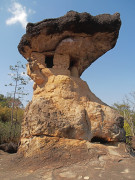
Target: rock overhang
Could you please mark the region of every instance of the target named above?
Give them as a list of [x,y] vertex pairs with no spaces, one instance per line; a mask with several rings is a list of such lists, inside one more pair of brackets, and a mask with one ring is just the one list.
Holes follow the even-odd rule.
[[26,30],[26,34],[22,38],[18,46],[19,52],[27,59],[31,58],[32,53],[36,53],[41,54],[46,58],[51,57],[50,62],[53,57],[53,65],[51,68],[57,69],[60,63],[60,68],[72,71],[71,72],[71,75],[79,77],[87,67],[88,67],[99,57],[114,47],[117,41],[118,36],[121,23],[120,16],[118,12],[113,15],[105,14],[94,16],[87,13],[80,13],[72,11],[69,11],[66,15],[59,18],[53,19],[46,19],[40,22],[36,23],[28,23]]
[[117,13],[113,15],[105,14],[96,16],[92,16],[87,13],[78,13],[70,10],[65,16],[54,19],[47,19],[37,23],[28,23],[26,33],[22,38],[18,47],[20,53],[28,60],[27,69],[27,74],[34,80],[33,92],[33,96],[32,100],[25,109],[25,113],[22,125],[20,153],[23,149],[27,150],[24,152],[25,156],[28,148],[33,154],[34,150],[29,147],[35,146],[31,141],[33,138],[39,153],[41,149],[46,149],[46,145],[41,143],[44,137],[50,139],[52,138],[69,139],[83,140],[97,142],[97,141],[104,142],[117,142],[125,141],[125,132],[123,126],[124,120],[118,113],[118,112],[112,109],[104,103],[94,94],[90,90],[86,82],[79,78],[83,71],[95,61],[99,57],[115,46],[118,36],[121,23],[119,14]]

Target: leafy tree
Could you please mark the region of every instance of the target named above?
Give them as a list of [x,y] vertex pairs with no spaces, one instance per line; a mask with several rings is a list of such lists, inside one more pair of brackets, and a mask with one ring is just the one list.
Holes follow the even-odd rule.
[[11,110],[11,132],[12,130],[12,129],[14,121],[14,119],[17,124],[17,121],[18,115],[17,115],[19,107],[23,107],[23,103],[22,105],[20,98],[21,99],[25,96],[29,94],[24,91],[24,86],[28,84],[29,80],[30,79],[26,77],[26,78],[22,75],[26,73],[24,72],[22,72],[25,68],[23,64],[22,64],[19,60],[15,66],[10,66],[10,71],[12,72],[8,75],[11,77],[12,81],[10,84],[9,84],[5,86],[9,86],[13,87],[13,94],[11,98],[10,96],[9,106],[10,104]]
[[124,127],[126,132],[126,136],[135,136],[135,92],[131,93],[127,96],[125,98],[121,104],[116,103],[112,106],[117,110],[118,110],[120,114],[124,117]]
[[0,94],[0,106],[2,107],[6,107],[4,106],[9,107],[10,107],[10,103],[9,103],[11,99],[11,97],[6,97],[2,94]]
[[14,122],[11,130],[11,113],[12,109],[11,104],[12,106],[11,101],[12,103],[13,99],[9,97],[7,97],[1,94],[0,97],[0,144],[2,143],[9,142],[11,141],[16,143],[19,142],[21,130],[21,122],[23,117],[24,109],[19,105],[22,104],[20,100],[16,99],[15,98],[15,103],[17,106],[17,102],[19,107],[15,107],[14,112]]
[[10,108],[5,106],[6,107],[1,107],[0,105],[0,121],[6,123],[4,122],[9,122],[11,117],[11,109]]

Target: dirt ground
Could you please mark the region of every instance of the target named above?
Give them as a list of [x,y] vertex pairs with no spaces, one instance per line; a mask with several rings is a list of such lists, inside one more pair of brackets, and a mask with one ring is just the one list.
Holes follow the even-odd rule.
[[23,159],[17,155],[17,153],[13,154],[9,154],[2,151],[0,151],[0,180],[54,180],[84,180],[82,179],[89,180],[117,180],[115,179],[122,180],[129,180],[127,179],[135,180],[135,157],[133,157],[127,154],[127,155],[120,159],[116,160],[109,161],[107,156],[101,155],[98,160],[95,159],[91,161],[90,159],[72,164],[72,162],[69,164],[64,165],[60,163],[44,163],[39,160],[39,158],[35,159],[31,158],[27,159]]

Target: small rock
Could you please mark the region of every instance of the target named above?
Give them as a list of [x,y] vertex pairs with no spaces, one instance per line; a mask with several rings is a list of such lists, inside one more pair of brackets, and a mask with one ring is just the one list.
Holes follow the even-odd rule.
[[90,178],[87,176],[84,177],[85,180],[89,180]]
[[68,177],[66,178],[76,178],[76,174],[72,172],[68,171],[70,172],[62,172],[58,175],[61,177],[64,178]]

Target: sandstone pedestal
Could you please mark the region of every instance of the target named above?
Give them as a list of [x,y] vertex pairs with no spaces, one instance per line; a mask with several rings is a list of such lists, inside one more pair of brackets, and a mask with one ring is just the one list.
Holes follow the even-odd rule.
[[42,150],[51,146],[52,150],[58,143],[59,149],[64,147],[68,152],[72,145],[73,138],[75,144],[79,146],[79,143],[84,140],[92,142],[117,142],[125,141],[125,133],[123,127],[123,118],[114,110],[104,103],[92,93],[87,85],[87,83],[80,79],[80,77],[84,70],[93,63],[96,59],[115,46],[117,39],[121,22],[118,13],[111,15],[106,14],[93,17],[87,13],[79,13],[71,11],[64,16],[56,19],[44,20],[34,24],[30,23],[28,24],[26,33],[22,38],[18,48],[20,53],[28,60],[27,69],[28,75],[33,79],[34,83],[33,90],[34,88],[33,98],[26,108],[24,119],[22,126],[21,145],[19,149],[19,152],[28,157],[35,153],[42,153]]

